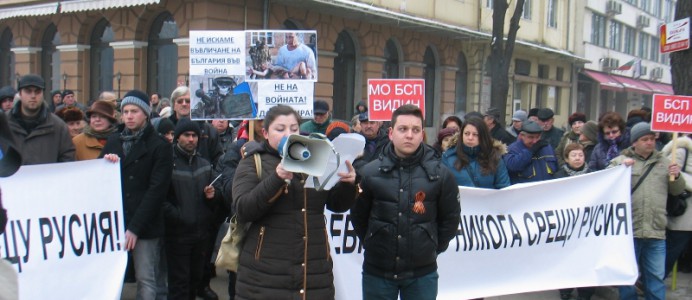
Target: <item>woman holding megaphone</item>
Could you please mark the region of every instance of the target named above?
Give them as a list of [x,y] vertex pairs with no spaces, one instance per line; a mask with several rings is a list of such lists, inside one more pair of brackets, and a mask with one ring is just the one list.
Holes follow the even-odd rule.
[[237,274],[235,299],[335,299],[332,269],[332,263],[323,212],[325,207],[336,212],[344,212],[353,205],[357,197],[356,174],[350,162],[346,161],[348,173],[337,173],[341,181],[329,190],[318,191],[304,186],[307,175],[286,171],[281,162],[282,158],[278,149],[282,138],[299,132],[300,117],[290,106],[277,105],[268,111],[265,117],[262,132],[265,140],[256,154],[248,153],[238,166],[233,182],[233,206],[239,223],[250,222],[240,256]]

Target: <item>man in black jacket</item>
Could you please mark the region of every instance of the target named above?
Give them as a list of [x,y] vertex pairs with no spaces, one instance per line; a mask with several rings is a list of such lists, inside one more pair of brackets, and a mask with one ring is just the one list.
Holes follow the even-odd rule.
[[490,131],[492,138],[501,142],[507,146],[513,143],[517,139],[505,130],[501,122],[501,118],[499,110],[496,108],[490,107],[484,115],[484,121],[488,127]]
[[166,224],[166,238],[165,245],[168,264],[168,299],[195,299],[196,290],[201,281],[209,249],[207,245],[212,237],[208,229],[212,221],[212,216],[220,198],[215,192],[215,188],[210,185],[215,177],[210,163],[199,155],[196,150],[200,132],[198,125],[188,119],[181,119],[178,123],[175,130],[175,138],[178,142],[173,145],[173,174],[168,198],[164,205],[164,212]]
[[389,135],[391,142],[380,157],[367,164],[358,171],[362,180],[360,184],[362,191],[355,205],[351,210],[352,222],[365,250],[363,268],[363,299],[398,299],[399,295],[404,299],[437,299],[437,255],[446,250],[449,242],[456,234],[460,218],[460,209],[458,187],[452,174],[441,163],[434,149],[423,143],[423,118],[420,108],[410,105],[404,105],[393,112],[392,125]]
[[144,92],[134,90],[127,93],[121,102],[122,124],[117,132],[109,137],[101,153],[102,157],[111,162],[120,162],[123,203],[125,218],[125,250],[132,251],[137,282],[137,299],[156,299],[166,294],[165,273],[161,270],[164,228],[162,207],[170,185],[172,172],[172,153],[170,144],[155,132],[148,120],[151,110],[148,97]]
[[353,165],[356,170],[373,160],[377,159],[385,147],[389,143],[389,139],[386,133],[381,130],[382,122],[378,121],[370,121],[367,113],[359,113],[359,119],[361,126],[361,130],[360,134],[364,136],[367,144],[365,145],[363,155],[359,157],[354,161]]

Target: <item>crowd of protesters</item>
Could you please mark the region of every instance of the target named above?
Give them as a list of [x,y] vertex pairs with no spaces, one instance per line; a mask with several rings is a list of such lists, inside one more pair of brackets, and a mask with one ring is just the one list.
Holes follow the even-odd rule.
[[[135,90],[127,92],[121,100],[106,90],[86,107],[71,90],[44,92],[45,80],[31,73],[19,79],[17,89],[8,86],[0,89],[0,107],[7,118],[14,146],[21,154],[25,165],[103,158],[120,166],[126,226],[125,247],[130,253],[132,280],[137,281],[137,299],[194,299],[219,299],[208,283],[216,273],[212,261],[218,248],[219,232],[225,232],[227,218],[234,213],[240,221],[251,222],[243,249],[237,274],[230,271],[228,293],[231,299],[334,298],[332,267],[322,211],[325,207],[338,213],[351,209],[353,225],[366,251],[363,269],[363,299],[395,299],[399,296],[415,299],[435,299],[437,292],[436,256],[446,249],[459,224],[458,186],[498,189],[519,183],[582,175],[622,164],[632,167],[632,205],[635,253],[639,266],[642,293],[649,299],[665,299],[664,279],[680,257],[680,270],[690,270],[692,227],[689,211],[678,217],[666,216],[666,197],[692,191],[692,139],[688,136],[679,137],[675,161],[670,160],[674,150],[668,134],[652,132],[648,108],[632,110],[626,118],[615,112],[607,112],[592,121],[582,112],[571,113],[564,130],[554,124],[554,112],[549,108],[513,111],[510,125],[503,125],[504,118],[496,108],[446,118],[436,136],[427,141],[421,111],[408,105],[394,111],[392,122],[370,121],[365,103],[360,102],[351,121],[333,120],[328,102],[319,99],[314,102],[315,119],[301,123],[300,116],[287,105],[270,108],[264,120],[230,122],[226,120],[190,121],[190,89],[178,86],[168,98]],[[349,172],[339,173],[339,183],[328,192],[303,189],[304,175],[285,171],[277,145],[285,135],[320,133],[332,140],[342,133],[360,133],[366,141],[362,156],[347,164]],[[413,253],[401,246],[409,240],[424,241],[427,235],[421,228],[438,234],[433,241],[420,244],[420,252]],[[635,286],[620,287],[620,299],[637,299]],[[595,288],[577,288],[577,299],[591,299]],[[572,299],[572,288],[558,291],[561,299]],[[439,195],[427,200],[426,195]]]

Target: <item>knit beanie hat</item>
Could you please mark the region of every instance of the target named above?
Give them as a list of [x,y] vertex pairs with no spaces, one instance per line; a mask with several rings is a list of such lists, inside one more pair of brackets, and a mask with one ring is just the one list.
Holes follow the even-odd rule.
[[590,141],[596,143],[598,142],[598,129],[599,131],[598,123],[594,121],[587,121],[581,128],[581,133]]
[[144,112],[148,119],[151,114],[151,110],[150,105],[149,98],[146,93],[138,90],[132,90],[125,94],[123,99],[122,99],[120,108],[123,109],[125,105],[132,104],[139,106]]
[[169,133],[170,132],[175,130],[175,126],[170,119],[166,118],[162,118],[161,117],[157,118],[154,118],[151,122],[157,132],[158,133],[163,136],[164,135]]
[[[331,140],[332,140],[338,136],[338,134],[350,132],[350,128],[348,124],[344,122],[339,121],[335,121],[331,123],[330,124],[325,131],[325,135]],[[333,132],[333,131],[338,128],[343,130],[337,130],[337,132]]]
[[437,137],[437,142],[441,143],[442,141],[445,137],[454,135],[458,131],[454,128],[446,128],[439,131]]
[[651,131],[651,127],[649,123],[644,122],[640,122],[633,126],[630,131],[630,142],[633,143],[643,136],[651,134],[655,134]]
[[177,140],[180,135],[186,132],[191,131],[196,132],[197,136],[201,135],[199,126],[194,122],[187,118],[183,118],[178,121],[176,127],[175,126],[174,138]]

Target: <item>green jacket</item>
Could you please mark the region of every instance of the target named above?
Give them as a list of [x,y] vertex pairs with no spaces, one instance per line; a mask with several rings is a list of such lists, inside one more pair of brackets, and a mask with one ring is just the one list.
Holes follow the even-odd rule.
[[685,187],[684,177],[680,176],[675,180],[669,183],[668,167],[671,162],[659,152],[655,150],[648,159],[642,157],[635,153],[631,147],[622,151],[620,156],[613,159],[610,163],[610,167],[622,164],[623,160],[627,158],[632,158],[635,162],[632,168],[632,175],[631,182],[632,188],[638,182],[641,176],[651,164],[656,164],[631,197],[632,207],[632,219],[635,238],[665,239],[667,222],[666,203],[668,193],[675,195],[682,193]]
[[315,123],[314,120],[310,120],[305,122],[300,125],[300,132],[309,134],[310,133],[317,133],[326,134],[326,130],[329,125],[331,124],[332,120],[332,116],[330,115],[326,121],[324,123],[320,124]]

